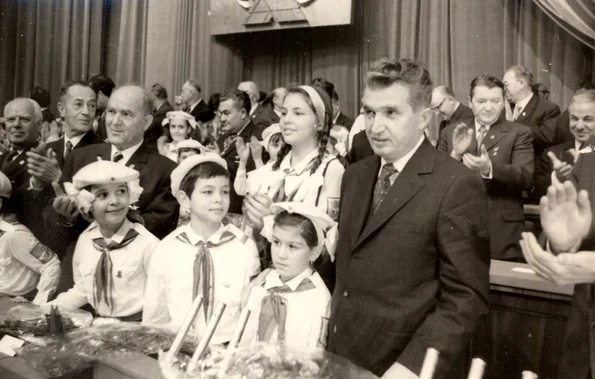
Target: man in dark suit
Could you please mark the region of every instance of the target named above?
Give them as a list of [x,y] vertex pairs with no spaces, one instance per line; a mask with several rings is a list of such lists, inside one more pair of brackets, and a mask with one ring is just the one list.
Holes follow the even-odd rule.
[[[595,207],[595,152],[581,154],[572,172],[572,179],[561,183],[555,180],[549,188],[546,197],[541,199],[540,208],[541,224],[548,240],[548,250],[543,250],[532,233],[524,233],[521,244],[525,258],[538,275],[558,284],[567,285],[575,285],[572,304],[567,323],[563,354],[561,358],[558,378],[591,379],[595,377],[595,304],[595,236],[593,232],[593,217]],[[582,109],[574,114],[569,107],[571,118],[576,117],[576,122],[586,122],[592,125],[595,119],[595,90],[578,90],[572,100],[571,104],[580,104]]]
[[366,131],[364,130],[354,136],[350,150],[346,156],[347,160],[350,164],[354,163],[374,154],[373,150],[366,135]]
[[95,116],[97,104],[97,97],[95,92],[87,83],[80,81],[68,81],[61,88],[58,109],[63,120],[63,126],[64,134],[59,140],[48,143],[44,151],[31,151],[27,153],[27,167],[32,176],[32,186],[35,190],[30,191],[27,202],[22,205],[21,215],[23,220],[38,238],[46,245],[59,253],[64,247],[53,233],[48,233],[40,216],[42,211],[52,200],[54,196],[51,183],[60,179],[66,157],[70,155],[72,151],[83,147],[102,142],[96,136],[93,130],[93,123]]
[[[569,125],[570,122],[569,117],[569,110],[567,109],[561,113],[556,124],[555,134],[553,142],[554,146],[562,144],[566,142],[571,142],[575,140],[573,135],[570,130]],[[591,90],[595,89],[595,84],[590,83],[586,82],[581,82],[578,89],[586,89]]]
[[144,143],[150,147],[157,151],[157,140],[164,134],[164,130],[162,123],[165,118],[167,113],[174,110],[166,98],[168,97],[167,90],[161,85],[157,83],[151,87],[151,93],[155,96],[155,100],[153,114],[153,120],[151,124],[144,134]]
[[282,114],[282,110],[283,102],[287,94],[287,89],[283,87],[278,87],[273,90],[270,97],[271,99],[272,112],[271,113],[271,119],[272,123],[279,123]]
[[193,79],[188,79],[183,85],[180,97],[184,106],[184,111],[194,116],[196,121],[205,122],[212,119],[213,115],[204,101],[201,96],[201,88],[199,82]]
[[333,121],[333,125],[339,125],[344,127],[350,130],[354,122],[354,120],[342,113],[340,109],[340,103],[338,93],[333,88],[332,97],[332,101]]
[[273,123],[278,122],[279,118],[269,106],[260,104],[259,99],[260,99],[258,87],[254,82],[250,81],[240,82],[237,90],[245,92],[248,94],[250,101],[249,115],[252,121],[260,133]]
[[[231,183],[233,184],[238,169],[239,159],[235,142],[238,137],[242,138],[245,143],[249,143],[253,135],[260,141],[262,138],[261,132],[250,118],[249,114],[250,100],[247,93],[240,90],[223,93],[220,97],[219,110],[221,117],[221,127],[224,132],[217,141],[217,145],[221,155],[227,162]],[[229,213],[242,213],[242,204],[243,198],[236,193],[232,184],[231,188]],[[256,168],[251,156],[247,163],[246,169],[248,173]]]
[[435,378],[465,378],[466,374],[463,355],[480,317],[488,312],[489,272],[488,222],[486,215],[487,199],[480,177],[433,147],[424,136],[424,131],[433,116],[430,108],[431,80],[427,71],[420,63],[405,59],[400,61],[382,60],[373,64],[366,78],[363,100],[366,128],[375,155],[364,159],[348,167],[343,176],[336,262],[336,282],[329,324],[329,351],[344,357],[384,378],[418,378],[427,347],[436,349],[441,353]]
[[455,96],[455,94],[451,87],[447,86],[437,86],[432,93],[431,106],[433,111],[437,113],[442,120],[439,125],[439,136],[447,125],[451,124],[455,124],[463,120],[473,117],[473,113],[471,109],[458,101]]
[[[523,124],[531,128],[533,135],[534,159],[535,168],[540,166],[543,152],[547,147],[551,146],[555,136],[556,123],[561,113],[559,106],[539,96],[534,95],[532,90],[533,80],[533,76],[531,72],[528,68],[521,66],[513,66],[504,73],[503,81],[505,86],[507,99],[516,105],[513,110],[512,121]],[[538,202],[538,197],[533,194],[531,195],[533,202]]]
[[469,101],[475,116],[458,125],[452,124],[446,127],[441,135],[438,146],[439,151],[449,154],[454,158],[461,161],[469,168],[481,175],[487,191],[489,204],[491,255],[493,259],[520,259],[522,255],[518,242],[524,227],[524,220],[522,191],[530,189],[533,183],[533,151],[531,130],[526,126],[506,121],[499,116],[504,108],[504,85],[500,80],[492,76],[480,75],[472,81]]

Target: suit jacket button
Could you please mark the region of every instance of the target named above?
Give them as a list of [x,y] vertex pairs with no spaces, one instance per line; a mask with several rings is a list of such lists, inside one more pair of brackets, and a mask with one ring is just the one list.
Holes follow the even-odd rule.
[[349,293],[348,290],[344,290],[343,293],[343,297],[345,297],[345,298],[349,297]]

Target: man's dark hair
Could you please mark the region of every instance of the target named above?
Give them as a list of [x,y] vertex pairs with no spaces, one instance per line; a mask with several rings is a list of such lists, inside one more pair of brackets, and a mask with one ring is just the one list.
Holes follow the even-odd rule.
[[191,169],[189,171],[184,177],[181,182],[180,186],[180,190],[184,191],[189,198],[191,197],[196,185],[196,181],[199,179],[208,179],[216,177],[224,177],[229,179],[230,177],[229,171],[219,164],[212,162],[205,162],[197,165]]
[[167,90],[161,85],[162,84],[156,83],[152,85],[151,89],[151,93],[158,99],[163,100],[167,100],[168,96]]
[[100,74],[93,77],[89,80],[89,85],[97,94],[102,93],[107,97],[111,96],[112,91],[116,87],[113,81],[109,77]]
[[60,101],[62,101],[63,97],[67,94],[69,89],[74,86],[80,86],[84,87],[89,88],[94,91],[92,87],[87,83],[83,81],[77,80],[67,80],[60,89],[59,97],[60,95]]
[[45,108],[49,107],[51,103],[51,98],[50,94],[48,90],[38,86],[36,86],[31,90],[29,94],[29,98],[37,102],[40,106],[40,107]]
[[489,89],[496,88],[501,88],[503,97],[505,93],[505,87],[503,83],[499,78],[485,74],[481,74],[472,80],[470,88],[470,95],[469,95],[472,100],[474,93],[475,87],[480,86],[484,86]]
[[318,77],[319,78],[314,78],[311,83],[312,86],[318,86],[324,89],[324,90],[328,95],[329,99],[333,97],[333,92],[335,87],[334,84],[324,78]]
[[248,115],[251,109],[251,104],[249,96],[246,92],[235,89],[232,89],[220,95],[219,102],[220,103],[230,99],[232,99],[235,107],[239,110],[245,109]]
[[220,102],[220,98],[221,94],[219,93],[213,93],[209,98],[207,104],[208,107],[210,111],[214,113],[218,111],[219,104]]

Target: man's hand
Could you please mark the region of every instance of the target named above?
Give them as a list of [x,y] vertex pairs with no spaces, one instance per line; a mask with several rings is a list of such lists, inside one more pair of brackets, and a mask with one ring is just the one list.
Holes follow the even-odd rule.
[[264,217],[272,214],[270,207],[272,203],[271,198],[265,195],[258,195],[254,196],[249,194],[245,198],[243,203],[244,213],[247,218],[249,223],[252,228],[258,231],[262,230],[263,226],[263,219]]
[[472,129],[467,127],[466,123],[459,123],[455,128],[453,135],[453,149],[451,153],[452,157],[458,160],[466,153],[468,149],[471,144],[474,137],[474,133]]
[[420,379],[417,375],[404,366],[399,363],[395,363],[383,374],[382,379]]
[[525,258],[529,264],[538,275],[559,285],[571,285],[583,283],[591,283],[595,282],[595,251],[584,251],[576,253],[564,253],[557,256],[547,251],[543,250],[532,233],[523,233],[520,243]]
[[479,172],[482,176],[487,177],[491,174],[492,166],[487,150],[483,144],[481,147],[481,156],[477,157],[469,153],[465,153],[463,156],[463,163],[469,168],[474,171]]
[[556,176],[559,181],[563,182],[570,179],[572,171],[573,166],[557,158],[553,152],[549,151],[547,154],[553,164],[553,168]]
[[592,217],[591,207],[587,191],[582,190],[577,194],[574,184],[570,181],[560,183],[554,175],[552,185],[548,188],[547,195],[542,197],[540,203],[540,211],[542,227],[548,238],[550,245],[554,252],[576,252],[581,242],[589,233],[591,227]]
[[65,222],[70,223],[74,222],[79,214],[80,213],[73,199],[72,199],[65,193],[57,182],[52,182],[52,186],[57,196],[56,197],[53,202],[54,209],[58,212]]
[[47,149],[44,156],[40,151],[30,151],[26,153],[27,157],[27,163],[28,171],[32,176],[33,183],[34,187],[39,188],[51,183],[59,180],[62,174],[57,158],[56,153],[51,149]]

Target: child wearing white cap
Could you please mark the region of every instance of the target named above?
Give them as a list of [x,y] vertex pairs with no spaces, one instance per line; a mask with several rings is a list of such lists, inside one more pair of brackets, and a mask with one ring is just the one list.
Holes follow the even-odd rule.
[[10,181],[4,173],[0,172],[0,292],[12,296],[22,296],[38,305],[45,303],[50,295],[56,290],[61,275],[60,263],[56,255],[37,240],[30,230],[18,222],[15,214],[3,212],[8,203],[12,192],[12,186]]
[[271,206],[274,216],[268,216],[264,218],[265,225],[261,233],[272,243],[271,250],[274,269],[267,274],[262,283],[252,288],[247,305],[252,312],[242,339],[243,344],[259,341],[282,341],[290,346],[309,348],[326,346],[327,328],[331,295],[318,273],[312,268],[312,264],[320,254],[323,248],[333,257],[337,238],[337,225],[326,213],[315,206],[303,203],[276,203]]
[[73,177],[73,183],[64,183],[66,193],[82,215],[92,221],[90,225],[78,238],[73,258],[73,267],[74,287],[59,296],[49,304],[75,309],[89,303],[98,315],[105,317],[114,317],[126,321],[140,321],[142,317],[144,294],[150,258],[159,240],[140,223],[130,221],[127,217],[131,206],[137,201],[142,191],[139,185],[139,172],[133,169],[111,161],[97,161],[81,168]]
[[166,116],[161,124],[168,127],[171,142],[166,142],[168,139],[167,135],[164,135],[158,139],[157,144],[159,153],[169,158],[175,162],[178,162],[178,152],[177,145],[181,142],[187,140],[190,136],[192,130],[196,129],[197,123],[194,117],[188,113],[181,111],[171,111],[166,113]]
[[179,142],[177,146],[178,155],[177,160],[178,164],[190,156],[195,155],[201,154],[201,152],[206,152],[206,148],[199,142],[193,139],[187,139],[187,140]]
[[202,334],[216,304],[222,302],[227,305],[211,342],[216,343],[225,343],[229,341],[239,316],[242,291],[260,271],[260,263],[255,243],[233,224],[223,225],[222,221],[228,210],[230,201],[230,177],[225,160],[213,152],[192,156],[181,162],[171,175],[171,187],[182,208],[190,211],[190,223],[178,228],[159,243],[152,260],[147,283],[143,323],[150,325],[165,325],[177,328],[181,325],[196,296],[203,296],[203,306],[194,322],[195,332]]

